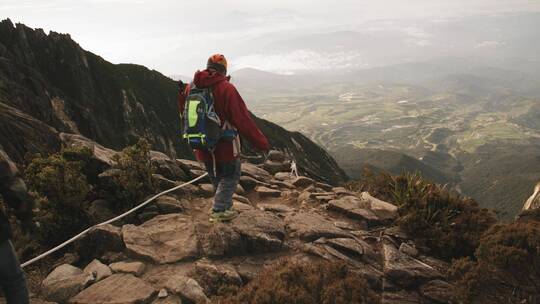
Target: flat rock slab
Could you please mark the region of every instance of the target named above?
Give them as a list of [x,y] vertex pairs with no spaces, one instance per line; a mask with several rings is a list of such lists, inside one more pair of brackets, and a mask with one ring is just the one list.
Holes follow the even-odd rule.
[[240,213],[231,223],[232,228],[241,235],[242,239],[245,243],[246,249],[251,252],[259,252],[276,251],[281,249],[283,240],[285,236],[285,226],[282,220],[274,214],[258,210],[251,210]]
[[370,225],[379,224],[383,221],[375,213],[365,207],[362,203],[360,199],[354,196],[345,196],[345,197],[329,201],[328,209],[340,212],[344,214],[353,219],[366,220]]
[[322,237],[331,238],[346,237],[350,237],[349,233],[335,226],[333,222],[324,218],[320,215],[312,213],[296,213],[288,216],[284,219],[287,225],[287,229],[291,232],[291,235],[299,238],[305,241],[310,242]]
[[454,301],[455,289],[453,285],[441,280],[435,280],[428,282],[421,286],[419,290],[421,295],[425,297],[438,303],[451,303]]
[[174,275],[169,278],[165,284],[165,287],[172,292],[185,298],[196,304],[207,304],[211,303],[205,293],[203,288],[199,284],[196,280],[182,275]]
[[281,195],[281,191],[268,188],[264,186],[260,186],[256,188],[256,192],[258,193],[259,197],[263,198],[268,197],[280,197]]
[[186,259],[193,258],[198,256],[198,240],[195,229],[195,226],[191,218],[182,214],[170,214],[157,216],[149,221],[139,226],[131,225],[124,225],[122,229],[123,233],[124,241],[129,252],[134,255],[140,257],[148,258],[160,264],[177,262]]
[[70,300],[69,303],[74,304],[93,304],[97,303],[106,304],[130,304],[149,303],[157,292],[151,285],[140,279],[130,274],[115,274],[95,284],[84,290]]
[[433,279],[442,278],[441,273],[434,268],[420,261],[401,252],[393,245],[385,242],[382,247],[383,263],[384,261],[383,267],[385,276],[400,286],[408,287],[412,287],[422,282],[428,281]]
[[116,273],[125,273],[132,274],[136,276],[140,276],[144,271],[146,267],[145,263],[139,262],[117,262],[110,265],[108,266]]

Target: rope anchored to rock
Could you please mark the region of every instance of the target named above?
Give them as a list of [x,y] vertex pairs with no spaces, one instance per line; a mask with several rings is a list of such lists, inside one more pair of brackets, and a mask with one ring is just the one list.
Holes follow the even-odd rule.
[[153,196],[147,200],[135,207],[118,216],[104,222],[95,225],[85,230],[73,237],[59,245],[26,262],[20,265],[23,268],[36,262],[57,251],[72,243],[86,234],[94,228],[105,225],[110,224],[127,216],[136,211],[142,208],[161,196],[175,191],[188,185],[192,184],[197,181],[207,176],[209,174],[206,173],[190,181],[174,187],[159,193]]

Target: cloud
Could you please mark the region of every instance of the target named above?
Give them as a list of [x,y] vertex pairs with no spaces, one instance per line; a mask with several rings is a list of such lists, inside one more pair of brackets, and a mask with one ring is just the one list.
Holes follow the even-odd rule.
[[475,46],[476,49],[483,48],[497,48],[506,44],[503,42],[491,40],[487,40],[479,43]]
[[359,52],[355,51],[323,52],[318,52],[311,50],[301,49],[289,53],[269,54],[253,54],[233,59],[231,65],[233,69],[250,68],[254,68],[267,71],[284,74],[293,74],[297,72],[308,70],[327,70],[347,68],[354,68],[365,67],[366,63],[362,60],[362,56]]

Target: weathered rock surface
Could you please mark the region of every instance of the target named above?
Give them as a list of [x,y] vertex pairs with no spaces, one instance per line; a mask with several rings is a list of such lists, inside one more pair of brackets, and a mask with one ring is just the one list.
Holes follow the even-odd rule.
[[96,282],[106,278],[112,275],[113,274],[111,268],[106,265],[102,263],[97,259],[95,259],[82,270],[86,273],[94,276]]
[[196,161],[185,159],[176,159],[176,162],[180,167],[182,169],[186,172],[190,172],[190,170],[201,170],[201,171],[205,170],[203,165]]
[[271,180],[272,176],[266,171],[260,168],[255,165],[248,163],[242,163],[241,167],[242,175],[248,176],[260,181],[265,182]]
[[188,180],[188,176],[180,167],[175,160],[171,159],[165,154],[161,152],[157,151],[150,151],[150,159],[152,163],[155,167],[158,173],[169,179],[176,180]]
[[165,283],[165,287],[170,291],[187,299],[197,304],[202,304],[211,303],[209,299],[205,293],[203,288],[199,285],[197,281],[193,279],[186,276],[180,275],[174,275]]
[[84,272],[80,269],[68,264],[63,264],[54,269],[45,279],[42,283],[42,290],[43,294],[47,300],[62,303],[74,296],[90,284],[95,280],[93,274],[89,274]]
[[137,276],[141,276],[144,271],[146,267],[145,263],[139,262],[117,262],[110,265],[109,266],[113,272],[118,273],[124,273],[131,274]]
[[235,254],[242,254],[243,250],[243,243],[240,234],[233,229],[229,224],[217,223],[211,227],[210,231],[202,236],[201,245],[204,255],[210,257],[222,257]]
[[198,239],[196,234],[194,225],[190,217],[180,214],[167,214],[158,216],[147,222],[139,226],[131,225],[125,225],[122,229],[124,241],[129,252],[135,256],[152,259],[155,263],[173,263],[179,261],[196,257],[199,255],[198,246]]
[[263,168],[268,172],[273,175],[279,172],[285,172],[289,170],[290,168],[290,164],[285,162],[268,160],[263,164]]
[[300,176],[291,181],[291,182],[295,187],[304,188],[314,184],[316,182],[312,179],[304,176]]
[[84,147],[89,148],[92,152],[92,158],[96,163],[99,167],[98,170],[102,171],[111,166],[115,163],[113,159],[118,152],[111,149],[105,147],[79,134],[59,133],[60,138],[65,145],[69,147]]
[[309,213],[297,213],[286,216],[285,221],[287,225],[287,230],[291,232],[292,235],[306,241],[313,241],[322,237],[330,238],[345,237],[350,237],[349,233],[338,228],[332,222],[317,214]]
[[168,195],[164,195],[156,199],[155,204],[162,214],[179,213],[183,211],[186,207],[188,202],[185,200],[179,200],[174,197]]
[[453,285],[441,280],[434,280],[424,284],[420,287],[419,291],[422,296],[426,298],[434,301],[438,303],[451,303],[454,299],[455,291]]
[[341,198],[329,201],[328,206],[329,209],[343,213],[349,217],[355,219],[366,220],[368,223],[373,225],[380,224],[382,221],[377,215],[370,210],[365,208],[360,199],[356,197],[352,196],[346,196]]
[[276,179],[282,181],[287,181],[291,179],[291,177],[290,173],[286,172],[279,172],[274,175],[275,180]]
[[377,215],[378,218],[384,221],[388,220],[392,220],[398,217],[398,207],[392,204],[378,199],[372,196],[367,192],[362,192],[361,195],[362,204],[367,208]]
[[70,299],[69,303],[74,304],[93,304],[97,303],[104,304],[131,304],[148,303],[154,296],[157,292],[151,285],[140,279],[130,274],[115,274],[89,287]]
[[281,195],[281,191],[273,189],[268,188],[264,186],[258,186],[256,189],[256,191],[261,198],[272,197],[280,197]]
[[274,150],[270,150],[267,157],[268,160],[276,162],[285,162],[287,159],[286,155],[282,151]]
[[397,291],[395,292],[384,292],[383,291],[381,304],[419,304],[424,303],[420,296],[415,292],[413,291]]
[[216,295],[219,287],[223,285],[236,286],[242,286],[242,279],[235,269],[229,265],[219,265],[213,264],[207,261],[198,261],[195,265],[193,270],[188,275],[196,280],[204,290],[206,295]]
[[384,275],[400,286],[411,287],[418,285],[418,284],[432,279],[441,278],[442,276],[436,269],[420,261],[401,252],[392,244],[385,242],[383,244],[382,251],[384,266]]
[[282,220],[274,214],[258,210],[251,210],[239,214],[231,223],[233,229],[241,235],[246,247],[249,252],[264,252],[280,250],[282,247],[282,242],[285,236],[285,226]]
[[80,256],[88,259],[91,258],[98,258],[106,252],[111,252],[109,251],[118,252],[123,251],[125,247],[122,237],[121,229],[108,223],[107,225],[103,225],[92,228],[88,233],[75,243],[75,247]]

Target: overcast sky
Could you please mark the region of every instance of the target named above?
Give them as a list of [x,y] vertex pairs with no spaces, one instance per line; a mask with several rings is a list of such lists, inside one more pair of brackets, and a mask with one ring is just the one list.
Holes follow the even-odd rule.
[[[24,23],[28,26],[70,34],[82,47],[97,54],[114,63],[136,63],[158,70],[167,75],[176,74],[190,75],[196,68],[202,68],[208,55],[215,52],[223,52],[229,59],[232,69],[243,67],[265,68],[269,66],[255,44],[273,39],[293,37],[307,33],[328,32],[342,30],[357,30],[389,20],[441,20],[471,16],[485,16],[540,11],[540,1],[514,0],[381,0],[377,1],[369,0],[278,0],[266,1],[240,0],[215,1],[203,0],[192,1],[164,0],[2,0],[0,4],[0,19],[9,18],[13,21]],[[300,49],[297,57],[268,57],[272,65],[298,65],[297,59],[312,55],[309,49]],[[411,26],[409,35],[423,35],[421,30]],[[344,50],[343,58],[355,58]]]

